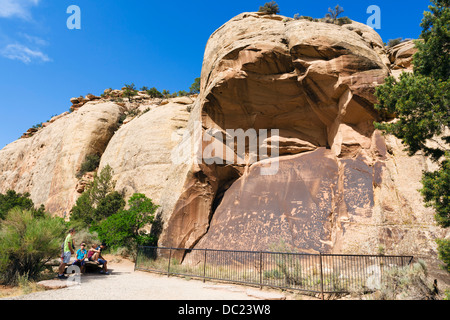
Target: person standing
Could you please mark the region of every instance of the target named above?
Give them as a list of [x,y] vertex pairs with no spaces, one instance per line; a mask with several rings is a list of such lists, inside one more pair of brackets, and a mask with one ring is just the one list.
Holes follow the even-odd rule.
[[73,237],[75,233],[75,229],[71,228],[68,235],[67,236],[64,241],[63,247],[63,251],[61,257],[61,263],[59,267],[59,271],[58,276],[59,279],[66,279],[68,278],[64,275],[65,267],[70,263],[71,255],[75,253],[74,252],[75,247],[73,241]]

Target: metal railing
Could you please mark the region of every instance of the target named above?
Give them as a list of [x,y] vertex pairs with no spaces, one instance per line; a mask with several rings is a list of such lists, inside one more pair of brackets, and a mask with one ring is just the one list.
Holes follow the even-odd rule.
[[154,272],[170,275],[178,275],[199,278],[206,280],[216,280],[253,285],[296,290],[314,293],[333,293],[345,293],[358,291],[371,292],[379,288],[384,274],[394,268],[400,268],[410,265],[413,260],[413,256],[353,255],[318,254],[242,251],[199,249],[191,249],[148,247],[139,247],[134,270]]

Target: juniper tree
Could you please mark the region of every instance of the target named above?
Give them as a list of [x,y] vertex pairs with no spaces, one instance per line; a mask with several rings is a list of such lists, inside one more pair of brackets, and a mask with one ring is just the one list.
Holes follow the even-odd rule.
[[[430,12],[425,12],[421,25],[423,29],[419,40],[414,41],[418,51],[413,58],[414,73],[410,74],[403,73],[398,81],[391,77],[387,78],[384,84],[376,88],[376,96],[379,102],[375,107],[382,112],[395,115],[398,121],[387,123],[375,123],[376,127],[401,139],[410,155],[421,152],[439,164],[439,170],[432,172],[425,172],[422,179],[423,188],[420,190],[427,205],[433,207],[436,212],[436,222],[443,227],[450,227],[450,138],[448,134],[450,127],[450,110],[449,106],[450,96],[450,31],[448,27],[450,20],[450,0],[431,0]],[[449,248],[449,240],[438,240],[440,258],[448,264],[449,258],[449,251],[442,248]]]
[[259,11],[259,12],[263,12],[269,14],[279,14],[280,12],[280,10],[278,4],[274,1],[270,1],[272,2],[265,3],[264,6],[260,6]]

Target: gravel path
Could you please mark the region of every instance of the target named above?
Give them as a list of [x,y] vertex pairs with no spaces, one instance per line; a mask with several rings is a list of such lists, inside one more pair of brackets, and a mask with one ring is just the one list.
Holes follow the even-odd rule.
[[216,284],[193,279],[189,280],[177,277],[167,277],[167,275],[161,275],[138,271],[134,271],[134,265],[126,260],[119,263],[110,263],[111,275],[91,274],[82,275],[80,283],[63,289],[41,291],[26,295],[5,299],[9,300],[248,300],[283,299],[285,296],[276,291],[262,290],[231,284]]

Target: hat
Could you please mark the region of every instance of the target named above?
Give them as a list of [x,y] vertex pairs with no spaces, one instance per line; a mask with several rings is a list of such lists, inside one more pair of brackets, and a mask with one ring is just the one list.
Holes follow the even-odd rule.
[[85,243],[81,243],[81,246],[86,246],[86,244]]

